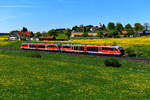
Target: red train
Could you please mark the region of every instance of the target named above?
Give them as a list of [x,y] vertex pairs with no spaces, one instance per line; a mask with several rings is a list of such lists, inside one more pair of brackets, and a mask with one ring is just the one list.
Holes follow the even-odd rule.
[[22,43],[21,48],[23,49],[27,49],[42,50],[52,51],[65,52],[70,52],[83,53],[87,53],[98,54],[102,55],[103,54],[110,55],[123,56],[124,54],[124,49],[122,47],[118,46],[107,46],[91,45],[85,45],[69,44],[61,44],[63,45],[56,44],[52,44],[36,43]]

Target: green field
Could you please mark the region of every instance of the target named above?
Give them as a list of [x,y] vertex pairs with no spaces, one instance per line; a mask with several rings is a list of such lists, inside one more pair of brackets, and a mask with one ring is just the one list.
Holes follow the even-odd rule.
[[[104,64],[104,58],[99,58],[70,55],[49,54],[45,53],[39,53],[28,51],[24,51],[20,52],[12,51],[0,50],[0,99],[3,100],[146,100],[150,98],[150,65],[146,63],[129,61],[119,60],[123,67],[117,68],[106,67]],[[41,58],[37,58],[35,55],[41,56]]]
[[[131,51],[135,53],[137,57],[142,58],[150,58],[150,51],[149,53],[150,49],[150,46],[142,45],[133,45],[135,46],[131,46],[129,49],[133,50]],[[41,43],[39,42],[44,43],[48,43],[43,41],[38,42],[34,41],[0,41],[0,48],[13,48],[20,49],[21,43],[34,43],[32,42],[37,43]],[[58,40],[58,44],[61,44],[59,42]],[[126,52],[126,49],[125,50]]]

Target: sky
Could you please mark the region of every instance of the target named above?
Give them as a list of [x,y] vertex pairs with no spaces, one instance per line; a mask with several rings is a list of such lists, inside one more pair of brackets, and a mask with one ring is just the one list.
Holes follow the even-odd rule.
[[3,32],[9,32],[13,30],[21,30],[23,26],[24,27],[25,27],[29,30],[35,32],[42,32],[47,31],[51,29],[62,28],[71,28],[76,25],[98,25],[99,23],[108,25],[107,24],[108,22],[112,22],[116,23],[119,22],[125,25],[129,23],[134,26],[134,23],[138,22],[142,24],[146,23],[150,23],[150,8],[149,3],[150,5],[150,0],[0,0],[0,33]]

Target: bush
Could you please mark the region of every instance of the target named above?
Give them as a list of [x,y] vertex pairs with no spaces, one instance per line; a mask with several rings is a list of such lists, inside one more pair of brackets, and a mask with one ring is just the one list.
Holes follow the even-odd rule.
[[104,63],[105,63],[106,66],[117,67],[121,67],[121,65],[117,59],[111,58],[110,59],[106,59]]
[[127,56],[130,57],[136,57],[136,54],[134,50],[130,48],[127,48],[126,51]]

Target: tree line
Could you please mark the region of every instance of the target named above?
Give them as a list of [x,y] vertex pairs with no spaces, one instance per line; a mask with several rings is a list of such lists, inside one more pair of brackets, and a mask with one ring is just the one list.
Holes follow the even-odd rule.
[[87,25],[86,26],[82,25],[78,26],[74,26],[70,29],[68,28],[64,31],[57,31],[57,29],[52,29],[47,32],[42,32],[44,33],[37,32],[35,35],[35,37],[44,36],[53,36],[57,37],[59,33],[64,34],[69,38],[67,39],[69,39],[72,32],[79,32],[86,33],[82,36],[87,36],[86,32],[87,33],[91,32],[95,33],[98,33],[99,37],[100,35],[104,35],[106,34],[110,37],[116,37],[122,34],[131,35],[137,32],[142,32],[148,30],[148,25],[150,24],[146,23],[143,25],[140,23],[135,23],[133,27],[132,26],[131,24],[127,24],[124,26],[120,23],[109,22],[107,25],[103,24],[99,26]]
[[[150,24],[146,23],[143,25],[139,23],[135,23],[133,27],[132,26],[131,24],[127,24],[124,26],[120,23],[109,22],[107,25],[103,24],[98,25],[100,26],[86,25],[87,26],[82,25],[78,26],[74,26],[71,28],[63,29],[65,30],[52,29],[47,32],[36,32],[33,37],[36,38],[42,37],[45,36],[52,36],[56,37],[60,34],[65,34],[68,38],[69,39],[70,39],[71,33],[76,32],[80,32],[84,33],[83,36],[86,37],[88,32],[89,34],[90,32],[94,33],[98,33],[98,36],[105,35],[107,35],[109,37],[116,37],[122,35],[122,34],[131,35],[137,32],[142,32],[148,30],[149,25]],[[22,31],[28,31],[27,28],[24,27]]]

